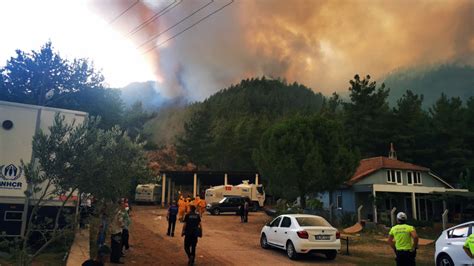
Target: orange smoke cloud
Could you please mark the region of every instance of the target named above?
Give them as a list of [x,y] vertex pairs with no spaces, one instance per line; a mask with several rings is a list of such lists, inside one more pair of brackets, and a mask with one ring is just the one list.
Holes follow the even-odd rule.
[[[363,0],[359,1],[259,0],[255,1],[238,1],[194,28],[168,43],[166,47],[156,48],[150,56],[151,66],[155,68],[157,75],[163,76],[166,87],[176,95],[185,94],[194,99],[202,99],[222,88],[249,76],[266,76],[286,78],[290,82],[297,81],[325,93],[346,89],[348,80],[356,73],[369,74],[378,78],[395,69],[411,66],[444,62],[459,62],[465,64],[474,64],[474,1],[468,0],[450,1],[446,0],[394,1]],[[179,7],[148,26],[133,37],[138,44],[167,27],[208,1],[182,2]],[[125,32],[140,24],[160,8],[141,3],[124,15],[125,19],[118,25]],[[133,1],[105,0],[109,5],[99,9],[105,14],[116,13],[130,5]],[[227,0],[216,0],[213,4],[191,19],[187,25],[228,2]]]

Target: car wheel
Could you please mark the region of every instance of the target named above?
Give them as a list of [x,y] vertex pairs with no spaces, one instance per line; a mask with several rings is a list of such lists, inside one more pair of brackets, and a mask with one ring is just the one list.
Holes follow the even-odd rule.
[[331,250],[326,252],[325,251],[325,255],[328,260],[333,260],[335,259],[337,255],[337,251],[335,250]]
[[453,266],[455,265],[453,261],[449,255],[445,254],[441,254],[440,256],[439,254],[436,265],[439,266]]
[[220,210],[217,208],[215,208],[212,212],[213,215],[219,215],[220,214]]
[[262,234],[261,236],[260,243],[262,248],[264,249],[268,249],[270,247],[269,245],[265,234]]
[[290,241],[288,241],[286,245],[286,252],[288,257],[293,260],[297,259],[298,255],[292,242]]

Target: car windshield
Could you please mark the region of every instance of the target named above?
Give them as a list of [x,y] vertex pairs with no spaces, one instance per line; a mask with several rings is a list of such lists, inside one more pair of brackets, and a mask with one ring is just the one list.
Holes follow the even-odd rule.
[[326,220],[320,217],[296,217],[296,220],[301,227],[320,226],[331,226]]

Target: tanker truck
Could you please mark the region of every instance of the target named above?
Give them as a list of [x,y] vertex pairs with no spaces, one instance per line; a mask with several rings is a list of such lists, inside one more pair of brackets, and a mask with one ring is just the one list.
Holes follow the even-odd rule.
[[215,186],[207,189],[205,195],[205,199],[208,204],[216,203],[220,201],[227,196],[236,196],[245,197],[249,198],[252,204],[253,209],[256,210],[264,206],[265,196],[265,192],[262,185],[250,184],[248,180],[244,180],[243,183],[235,186],[231,185],[225,185]]

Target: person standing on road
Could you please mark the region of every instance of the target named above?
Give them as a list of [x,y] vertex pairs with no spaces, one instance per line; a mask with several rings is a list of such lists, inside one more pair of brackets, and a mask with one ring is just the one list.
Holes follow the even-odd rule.
[[202,217],[206,209],[206,203],[205,199],[200,199],[199,205],[197,207],[199,211],[200,216]]
[[399,212],[397,215],[397,225],[393,226],[390,231],[388,241],[389,244],[396,254],[396,262],[397,266],[412,266],[416,265],[415,259],[416,257],[416,251],[418,247],[418,241],[419,239],[415,230],[414,227],[406,224],[407,217],[405,213]]
[[196,248],[198,240],[198,237],[202,237],[202,229],[201,220],[200,216],[196,212],[196,208],[193,204],[190,207],[190,213],[186,215],[184,219],[184,223],[181,235],[185,236],[184,243],[184,248],[186,253],[188,257],[188,265],[194,265],[195,256],[196,252]]
[[124,224],[123,223],[123,214],[121,210],[120,200],[117,207],[119,207],[118,208],[114,216],[110,225],[111,233],[111,247],[110,262],[113,263],[119,264],[123,264],[123,262],[120,262],[121,253],[122,229]]
[[182,222],[183,222],[184,217],[186,210],[186,204],[183,196],[180,196],[178,202],[178,217],[181,223]]
[[176,224],[177,216],[179,209],[177,205],[176,207],[176,203],[173,199],[172,204],[168,209],[167,218],[168,222],[168,226],[167,235],[170,236],[174,237],[175,226]]
[[474,233],[472,233],[472,234],[468,236],[464,245],[463,248],[466,254],[472,259],[474,259]]
[[124,255],[124,247],[126,252],[129,250],[129,227],[131,223],[131,220],[128,212],[129,210],[128,204],[124,201],[122,205],[122,211],[123,225],[122,230],[121,253],[123,257]]

